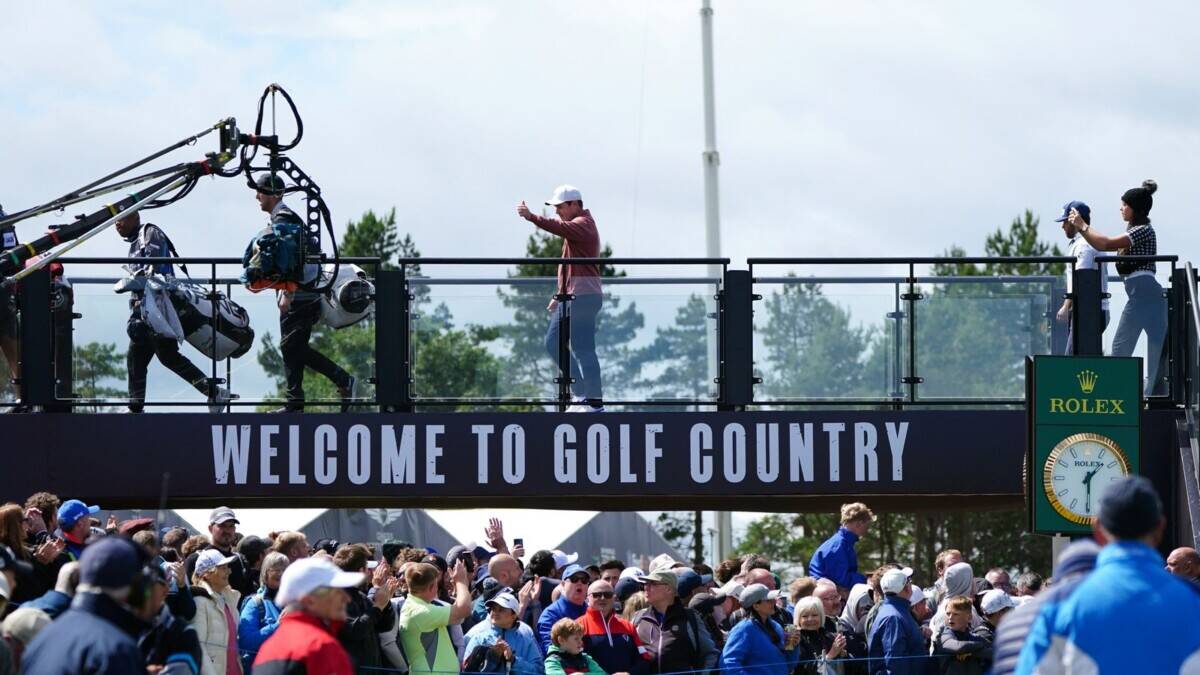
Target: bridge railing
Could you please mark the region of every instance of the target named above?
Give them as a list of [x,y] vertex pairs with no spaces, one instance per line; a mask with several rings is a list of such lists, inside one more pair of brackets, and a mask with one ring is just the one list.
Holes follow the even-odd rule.
[[[604,402],[609,408],[736,409],[759,406],[1001,406],[1022,404],[1025,356],[1064,352],[1071,323],[1059,320],[1071,258],[750,258],[748,270],[729,269],[728,259],[637,259],[413,258],[384,265],[374,258],[342,259],[360,266],[375,285],[373,317],[344,330],[318,327],[310,344],[359,378],[354,410],[561,410],[591,393],[581,388],[582,371],[571,371],[572,343],[591,330],[577,294],[560,332],[547,341],[551,299],[568,300],[554,274],[559,263],[568,262],[586,276],[585,265],[602,264],[622,276],[604,276],[594,339]],[[125,258],[64,259],[78,318],[71,320],[36,298],[57,297],[62,288],[35,274],[22,287],[24,386],[27,402],[54,410],[117,411],[127,406],[125,360],[128,296],[112,291]],[[283,405],[278,312],[274,293],[249,293],[237,281],[239,258],[173,258],[136,261],[186,263],[196,283],[224,294],[247,309],[256,338],[251,351],[237,359],[209,360],[187,345],[180,348],[216,384],[236,394],[226,409],[274,409]],[[1184,273],[1165,255],[1160,275],[1169,301],[1168,386],[1161,400],[1195,405],[1196,360],[1185,346],[1195,345]],[[1119,277],[1108,285],[1111,320],[1102,332],[1100,286],[1078,285],[1071,321],[1094,329],[1093,342],[1107,353],[1125,299]],[[146,409],[204,410],[207,396],[154,361],[150,370]],[[331,383],[310,370],[305,377],[306,408],[336,411],[344,402]]]

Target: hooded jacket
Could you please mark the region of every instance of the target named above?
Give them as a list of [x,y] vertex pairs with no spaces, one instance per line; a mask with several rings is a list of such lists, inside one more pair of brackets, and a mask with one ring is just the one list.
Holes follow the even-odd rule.
[[135,637],[148,627],[126,608],[105,594],[82,592],[76,595],[69,610],[40,632],[28,646],[22,658],[22,672],[31,675],[79,675],[140,674],[146,672]]
[[607,673],[627,672],[631,675],[641,675],[650,672],[650,655],[642,644],[632,624],[622,618],[614,611],[606,618],[596,608],[589,608],[580,621],[584,628],[584,651],[591,655]]
[[[945,625],[945,606],[948,599],[957,596],[965,596],[974,600],[974,578],[972,569],[969,564],[961,562],[946,568],[944,575],[944,592],[934,614],[930,620],[930,627],[933,635],[937,635]],[[972,605],[970,625],[971,630],[978,628],[983,620]]]
[[1162,555],[1144,543],[1132,541],[1115,541],[1104,547],[1097,557],[1095,570],[1067,596],[1044,604],[1021,651],[1016,673],[1071,673],[1178,673],[1185,663],[1194,668],[1200,661],[1200,612],[1200,594],[1193,585],[1165,571]]
[[768,619],[764,622],[754,615],[749,615],[736,624],[728,636],[725,646],[720,656],[721,674],[726,675],[787,675],[796,665],[799,651],[795,648],[784,650],[785,638],[783,628],[774,619]]
[[257,593],[249,598],[242,608],[238,626],[238,646],[243,658],[244,672],[249,672],[257,652],[265,641],[272,635],[279,625],[281,611],[274,601],[274,593],[268,593],[267,587],[260,587]]

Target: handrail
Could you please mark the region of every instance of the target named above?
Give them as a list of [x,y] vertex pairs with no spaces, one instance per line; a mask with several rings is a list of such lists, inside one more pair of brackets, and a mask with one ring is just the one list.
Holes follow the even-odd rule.
[[966,257],[949,257],[940,257],[773,257],[747,258],[748,265],[779,265],[786,264],[809,265],[848,265],[871,264],[924,264],[957,263],[984,264],[1053,263],[1067,263],[1076,261],[1074,257],[1066,256],[1023,256],[989,257],[978,256]]
[[[1186,262],[1185,267],[1186,275],[1189,282],[1186,287],[1189,303],[1192,309],[1191,314],[1194,329],[1198,338],[1200,338],[1200,307],[1197,303],[1196,288],[1196,272],[1191,262]],[[1200,351],[1200,345],[1196,345],[1198,351]]]

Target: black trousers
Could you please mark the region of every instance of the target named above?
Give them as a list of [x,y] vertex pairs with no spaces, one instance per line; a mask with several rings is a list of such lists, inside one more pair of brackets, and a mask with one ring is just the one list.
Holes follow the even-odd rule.
[[294,299],[287,311],[281,315],[280,326],[281,338],[279,346],[283,361],[287,388],[286,394],[288,403],[286,410],[303,410],[302,402],[305,398],[303,387],[304,369],[308,367],[332,381],[339,388],[349,387],[351,375],[319,352],[309,347],[312,330],[320,318],[320,297],[308,299]]
[[148,365],[156,355],[162,364],[190,383],[203,395],[209,396],[207,376],[186,357],[180,353],[178,343],[172,339],[153,336],[143,341],[131,341],[126,355],[130,404],[129,409],[134,412],[142,412],[147,380]]

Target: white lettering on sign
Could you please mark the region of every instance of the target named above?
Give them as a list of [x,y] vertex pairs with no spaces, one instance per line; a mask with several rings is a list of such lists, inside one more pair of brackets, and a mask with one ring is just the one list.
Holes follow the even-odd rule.
[[[782,437],[783,422],[714,422],[709,420],[667,430],[667,423],[644,423],[639,433],[628,423],[593,422],[556,424],[547,438],[533,438],[522,424],[475,424],[447,431],[442,424],[355,424],[340,429],[332,424],[320,424],[305,432],[300,424],[280,425],[213,425],[211,429],[214,484],[219,485],[308,485],[310,475],[317,485],[444,485],[449,481],[440,460],[449,453],[453,458],[447,466],[454,485],[491,485],[496,471],[507,487],[552,481],[560,485],[653,485],[659,482],[660,464],[670,471],[668,483],[748,485],[810,484],[827,471],[829,483],[842,483],[842,436],[850,432],[847,462],[853,460],[853,482],[866,484],[904,479],[903,463],[910,429],[909,421],[787,423],[787,437]],[[540,462],[527,460],[527,446],[531,441],[536,452],[548,452]],[[880,458],[880,442],[885,437],[888,451]],[[635,466],[634,453],[641,451],[643,462]]]

